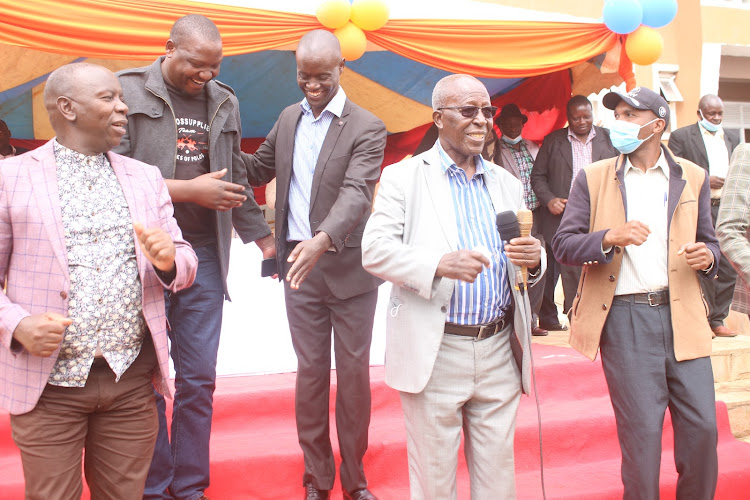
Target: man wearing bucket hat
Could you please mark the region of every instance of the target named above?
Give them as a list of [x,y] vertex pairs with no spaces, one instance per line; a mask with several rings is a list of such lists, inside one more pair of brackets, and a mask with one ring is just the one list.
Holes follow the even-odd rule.
[[591,164],[576,178],[558,231],[552,242],[556,257],[566,265],[584,265],[579,292],[572,306],[570,344],[593,361],[599,349],[614,410],[622,455],[622,477],[625,499],[658,499],[663,418],[669,406],[674,434],[675,463],[679,474],[676,491],[677,498],[714,498],[718,471],[715,399],[710,355],[712,334],[701,295],[700,280],[714,278],[721,257],[711,219],[710,192],[707,171],[689,161],[673,156],[659,141],[670,120],[667,101],[651,90],[640,86],[626,94],[611,91],[602,102],[616,113],[611,132],[612,143],[622,154],[618,157]]
[[[526,206],[533,214],[533,223],[531,235],[541,240],[544,246],[544,240],[539,228],[540,224],[539,201],[532,189],[530,176],[539,147],[533,142],[522,137],[522,130],[528,119],[515,103],[508,103],[503,106],[495,121],[503,136],[498,138],[493,127],[490,136],[495,140],[487,141],[482,155],[485,159],[503,167],[522,182],[524,191],[524,202]],[[529,296],[532,313],[532,336],[548,336],[548,331],[538,326],[539,319],[538,314],[540,309],[544,291],[546,275],[542,275],[535,287],[530,288]]]

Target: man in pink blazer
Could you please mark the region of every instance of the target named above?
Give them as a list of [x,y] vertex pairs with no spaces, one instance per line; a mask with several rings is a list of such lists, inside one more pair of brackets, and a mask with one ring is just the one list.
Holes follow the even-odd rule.
[[57,137],[34,151],[0,162],[0,287],[5,289],[0,295],[0,404],[10,412],[13,437],[20,450],[26,483],[26,498],[73,499],[82,496],[81,455],[85,448],[85,471],[92,498],[140,499],[153,450],[158,425],[151,381],[168,396],[168,353],[163,289],[174,291],[191,286],[198,261],[191,247],[182,239],[166,187],[157,168],[108,152],[124,135],[127,110],[117,78],[106,68],[89,64],[71,64],[54,71],[48,78],[43,98]]

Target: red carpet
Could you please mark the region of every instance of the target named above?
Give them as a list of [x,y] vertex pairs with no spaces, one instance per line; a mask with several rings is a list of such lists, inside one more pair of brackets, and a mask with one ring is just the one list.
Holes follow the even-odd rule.
[[[543,425],[545,478],[547,499],[618,499],[623,495],[619,473],[620,457],[613,416],[600,363],[592,363],[570,349],[535,345],[534,354]],[[302,457],[297,441],[293,414],[294,374],[286,374],[220,378],[216,394],[212,447],[212,487],[206,492],[213,500],[262,499],[276,500],[301,498]],[[383,500],[408,499],[408,477],[404,426],[397,393],[383,384],[383,368],[374,366],[371,370],[373,407],[369,446],[365,466],[372,491]],[[747,500],[750,489],[750,445],[736,440],[730,432],[726,408],[723,403],[717,403],[719,427],[719,480],[716,498],[720,500]],[[541,499],[538,432],[534,395],[522,398],[516,433],[516,464],[518,499]],[[18,452],[11,439],[8,414],[0,414],[0,499],[23,499],[23,478]],[[672,430],[668,415],[665,422],[661,476],[662,499],[675,499],[676,474],[673,459]],[[466,465],[459,457],[459,499],[469,498]],[[342,499],[338,481],[332,498]],[[331,419],[331,435],[335,436],[335,422]]]

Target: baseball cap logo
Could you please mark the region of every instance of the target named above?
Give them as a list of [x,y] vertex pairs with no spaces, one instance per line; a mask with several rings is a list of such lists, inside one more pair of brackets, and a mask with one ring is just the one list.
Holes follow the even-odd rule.
[[635,98],[638,97],[638,96],[641,89],[640,87],[636,87],[626,94],[630,99],[635,106],[638,107],[641,105],[639,101]]
[[658,112],[659,116],[663,119],[666,115],[667,114],[666,109],[664,106],[660,106]]

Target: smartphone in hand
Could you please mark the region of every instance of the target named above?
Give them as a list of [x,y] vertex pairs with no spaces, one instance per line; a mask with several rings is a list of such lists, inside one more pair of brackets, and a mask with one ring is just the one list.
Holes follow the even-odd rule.
[[261,277],[269,277],[274,275],[278,273],[277,268],[277,262],[276,258],[270,258],[266,259],[263,259],[261,266]]

